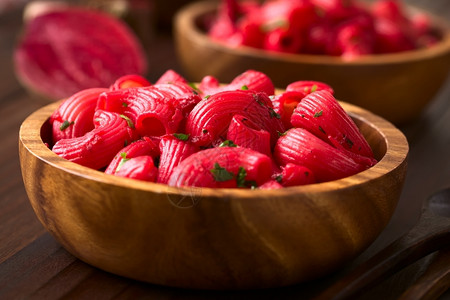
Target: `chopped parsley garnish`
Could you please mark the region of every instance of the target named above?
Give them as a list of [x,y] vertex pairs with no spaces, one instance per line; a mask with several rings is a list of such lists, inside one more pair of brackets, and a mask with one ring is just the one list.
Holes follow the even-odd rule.
[[256,102],[260,105],[264,107],[265,105],[260,99],[258,95],[257,94],[253,94],[253,97]]
[[134,129],[134,125],[130,118],[129,118],[126,116],[121,114],[120,117],[124,119],[124,121],[125,119],[127,123],[130,128]]
[[287,20],[285,19],[278,19],[271,21],[264,24],[260,27],[261,31],[265,32],[269,32],[279,28],[288,28],[289,24]]
[[126,102],[122,102],[122,107],[128,107],[128,104]]
[[279,119],[282,117],[277,113],[275,112],[273,108],[270,108],[270,116],[271,118],[275,118]]
[[245,168],[241,167],[239,167],[238,173],[236,178],[237,186],[240,187],[246,187],[246,182],[245,177],[247,176],[247,172],[246,172]]
[[191,83],[193,82],[189,83],[189,86],[193,89],[193,93],[197,95],[198,95],[200,90],[198,88],[195,83]]
[[220,144],[219,147],[237,147],[237,146],[233,141],[229,140],[226,140]]
[[130,160],[130,158],[127,158],[127,153],[125,152],[121,152],[120,155],[122,158],[117,167],[115,171],[116,174],[120,169],[124,163]]
[[345,141],[348,145],[351,149],[353,145],[353,142],[347,137],[346,136]]
[[220,182],[228,181],[229,180],[233,179],[234,176],[233,173],[228,171],[224,168],[222,168],[217,161],[214,165],[214,168],[210,170],[210,171],[214,177],[215,181]]
[[311,93],[317,91],[318,87],[317,85],[313,85],[311,88]]
[[190,135],[189,134],[179,133],[174,133],[173,136],[182,141],[186,141],[188,140]]
[[280,175],[282,174],[278,175],[274,178],[276,182],[277,181],[279,183],[281,183],[282,179],[282,175]]
[[322,116],[323,112],[322,110],[318,112],[317,111],[314,115],[314,118],[318,118],[318,117]]
[[281,132],[277,131],[278,137],[284,136],[287,134],[287,130],[286,132]]
[[202,132],[204,134],[208,133],[208,130],[207,129],[203,129]]
[[241,90],[248,90],[249,89],[247,85],[243,85],[241,88]]
[[207,95],[203,98],[206,100],[210,98],[211,96],[212,95]]
[[326,134],[325,130],[320,126],[318,127],[321,132],[325,134]]
[[60,130],[63,131],[69,127],[71,125],[75,123],[73,121],[71,122],[67,120],[65,120],[60,126]]

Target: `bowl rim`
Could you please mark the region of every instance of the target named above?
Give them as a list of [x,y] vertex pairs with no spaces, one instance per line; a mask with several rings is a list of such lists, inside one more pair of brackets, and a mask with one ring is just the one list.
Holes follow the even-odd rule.
[[370,127],[383,137],[386,148],[386,152],[376,165],[370,168],[354,175],[337,180],[300,186],[288,187],[282,189],[270,190],[226,188],[172,187],[165,184],[148,182],[111,175],[69,161],[60,157],[49,149],[42,139],[41,131],[51,115],[64,100],[60,101],[42,107],[31,114],[24,120],[19,129],[19,141],[26,150],[44,163],[63,171],[82,178],[106,184],[145,191],[154,193],[170,195],[189,196],[197,195],[198,190],[201,189],[200,197],[225,198],[223,199],[241,198],[245,199],[267,197],[294,196],[300,194],[311,194],[317,192],[332,192],[361,185],[380,178],[392,172],[401,166],[407,159],[409,148],[408,142],[403,133],[390,122],[360,107],[340,101],[343,108],[351,117]]
[[235,47],[228,47],[224,44],[209,38],[196,24],[196,20],[216,9],[218,3],[205,0],[191,3],[187,5],[178,11],[174,19],[175,27],[174,25],[175,34],[178,31],[184,31],[185,37],[194,40],[197,44],[230,54],[237,55],[249,58],[258,58],[270,61],[283,61],[289,63],[302,63],[340,66],[338,65],[353,66],[389,64],[397,64],[432,58],[446,55],[450,55],[450,24],[442,18],[435,15],[430,12],[408,4],[404,4],[407,10],[415,13],[425,13],[430,19],[432,24],[442,32],[442,40],[431,47],[427,48],[421,48],[413,50],[393,53],[366,55],[360,57],[352,60],[346,60],[338,56],[319,55],[309,54],[295,54],[274,52],[270,52],[266,50],[245,46]]

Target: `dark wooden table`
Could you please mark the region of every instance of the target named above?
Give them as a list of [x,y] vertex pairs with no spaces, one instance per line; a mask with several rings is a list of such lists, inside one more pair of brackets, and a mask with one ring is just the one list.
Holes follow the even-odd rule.
[[[0,15],[0,221],[0,299],[55,299],[59,298],[86,299],[134,299],[138,298],[175,299],[250,299],[292,299],[307,298],[306,290],[312,286],[323,286],[327,279],[309,284],[265,291],[221,292],[194,291],[168,288],[134,281],[101,271],[82,262],[64,250],[42,226],[35,216],[29,203],[23,184],[19,165],[18,150],[18,132],[21,122],[33,111],[43,105],[27,94],[17,81],[13,73],[12,50],[21,27],[21,9],[14,9]],[[410,142],[410,153],[408,173],[403,192],[396,212],[387,228],[368,250],[358,260],[362,261],[410,229],[418,220],[423,202],[431,194],[450,185],[450,76],[444,87],[419,118],[412,123],[400,126]],[[149,79],[154,80],[169,67],[183,73],[176,61],[171,38],[167,35],[157,34],[148,50],[151,54]],[[426,268],[427,257],[393,277],[388,279],[380,286],[367,292],[363,299],[374,298],[395,299],[401,291],[406,286]],[[408,2],[427,9],[450,20],[450,0],[409,0]]]

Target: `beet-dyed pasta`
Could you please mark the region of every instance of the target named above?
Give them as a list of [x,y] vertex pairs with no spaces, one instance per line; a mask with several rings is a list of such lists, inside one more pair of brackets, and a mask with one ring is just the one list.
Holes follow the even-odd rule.
[[183,77],[179,74],[173,70],[168,69],[158,80],[157,80],[155,84],[170,83],[181,83],[188,84],[188,81]]
[[198,87],[201,92],[203,96],[209,96],[218,92],[221,91],[220,83],[218,79],[213,76],[209,75],[203,77]]
[[179,82],[175,83],[167,84],[162,83],[160,84],[155,84],[153,87],[158,90],[166,93],[172,96],[170,100],[174,106],[182,110],[184,116],[186,116],[201,99],[197,91],[195,91],[192,87],[187,84]]
[[310,184],[315,183],[316,181],[314,174],[310,169],[304,166],[288,163],[283,167],[279,178],[281,185],[285,187],[290,186],[294,186]]
[[308,131],[302,128],[291,128],[285,135],[280,137],[274,149],[274,159],[281,165],[286,165],[290,163],[301,165],[306,167],[312,171],[318,182],[322,182],[329,181],[349,176],[364,170],[372,166],[357,162],[338,149],[325,142]]
[[304,43],[304,39],[301,34],[291,29],[287,28],[282,28],[280,27],[266,34],[263,43],[263,47],[265,50],[279,52],[292,53],[296,53],[300,52],[300,50]]
[[[273,83],[267,75],[257,71],[249,70],[237,76],[228,84],[221,84],[214,76],[204,76],[198,87],[188,83],[180,74],[168,69],[153,86],[141,75],[128,75],[120,77],[107,89],[91,89],[82,91],[67,99],[51,116],[54,144],[47,145],[56,154],[70,161],[113,175],[170,185],[176,187],[190,186],[218,188],[246,188],[277,189],[339,179],[365,170],[376,164],[371,148],[353,121],[332,95],[333,89],[325,83],[314,81],[299,81],[291,83],[285,92],[275,95]],[[274,20],[280,10],[293,8],[294,23],[298,26],[305,20],[298,18],[309,8],[287,2],[264,12],[266,20]]]
[[145,136],[140,140],[138,140],[126,146],[118,152],[109,164],[107,168],[105,169],[105,173],[114,175],[119,165],[121,165],[124,161],[128,159],[133,158],[140,156],[150,156],[154,158],[158,157],[160,153],[159,150],[159,140]]
[[131,75],[126,75],[119,78],[114,82],[110,88],[110,90],[118,90],[127,88],[140,87],[144,87],[149,86],[152,84],[143,77],[139,75],[133,74],[129,74]]
[[298,104],[307,94],[303,92],[297,91],[290,91],[286,92],[276,95],[272,98],[272,102],[275,112],[279,114],[282,122],[285,128],[288,129],[292,127],[291,121],[291,117],[293,112]]
[[276,92],[273,84],[270,78],[264,73],[253,70],[249,70],[235,77],[228,86],[227,89],[231,90],[236,89],[247,89],[251,91],[258,92],[262,92],[268,95],[272,95]]
[[192,154],[199,151],[199,148],[188,140],[188,136],[184,134],[177,134],[173,135],[167,135],[162,137],[159,145],[161,154],[159,164],[159,172],[157,182],[162,183],[167,183],[172,172],[175,167],[182,161],[188,157]]
[[165,103],[157,101],[155,101],[151,107],[151,109],[146,110],[138,115],[136,122],[136,128],[140,135],[155,136],[161,136],[165,134],[175,133],[178,129],[181,122],[183,118],[182,111],[176,108],[169,103]]
[[271,159],[265,155],[250,149],[238,147],[219,147],[199,151],[184,159],[173,171],[168,181],[168,185],[177,187],[190,186],[220,188],[229,188],[258,186],[270,180],[272,172],[272,166]]
[[50,118],[50,122],[52,125],[52,133],[53,143],[54,143],[62,139],[71,138],[82,136],[94,128],[93,118],[98,97],[103,92],[107,90],[102,88],[91,88],[79,92],[66,99],[52,115]]
[[306,94],[304,95],[317,91],[325,90],[331,93],[332,94],[334,94],[334,91],[332,87],[325,83],[317,81],[298,81],[290,83],[288,86],[287,84],[286,90],[287,92],[292,91],[296,91],[301,92]]
[[95,128],[83,136],[74,138],[60,140],[53,146],[52,151],[58,155],[68,160],[93,169],[99,169],[107,166],[118,151],[123,148],[124,144],[128,144],[136,138],[134,130],[129,122],[119,114],[107,112],[99,110],[95,112],[94,119]]
[[160,90],[154,87],[144,87],[142,88],[131,88],[124,90],[115,91],[104,93],[100,96],[97,105],[97,109],[101,109],[109,111],[117,112],[126,116],[135,124],[137,132],[142,136],[162,136],[162,135],[176,132],[183,117],[182,111],[178,108],[174,106],[175,101],[172,95],[166,91]]
[[115,173],[116,176],[124,177],[134,179],[152,182],[155,182],[158,174],[158,168],[154,164],[153,158],[150,156],[138,156],[138,157],[127,159],[121,164],[119,169]]
[[299,127],[304,128],[317,136],[339,148],[343,148],[356,154],[373,158],[373,153],[368,143],[363,136],[354,122],[339,104],[333,96],[326,90],[315,92],[308,95],[297,105],[291,118],[291,122],[294,127]]
[[240,90],[236,91],[226,91],[215,94],[196,105],[187,118],[186,127],[187,133],[202,146],[220,143],[221,141],[226,140],[227,131],[231,120],[234,115],[239,114],[250,120],[258,127],[269,132],[271,136],[271,146],[274,145],[278,137],[278,132],[284,132],[283,126],[279,118],[279,115],[274,112],[271,101],[265,93],[256,93],[249,91]]
[[282,185],[275,180],[270,180],[259,186],[259,189],[267,190],[278,189],[282,189],[283,187]]
[[227,133],[227,140],[231,140],[237,145],[245,148],[249,148],[264,154],[271,156],[270,135],[267,131],[259,129],[257,125],[252,122],[252,121],[241,115],[234,115],[230,123]]
[[275,91],[274,85],[269,77],[264,73],[252,70],[247,70],[249,71],[244,72],[233,79],[229,84],[221,86],[216,78],[209,76],[204,77],[201,82],[199,87],[201,92],[203,96],[208,96],[224,91],[247,90],[255,92],[260,92],[265,93],[268,95],[273,95]]

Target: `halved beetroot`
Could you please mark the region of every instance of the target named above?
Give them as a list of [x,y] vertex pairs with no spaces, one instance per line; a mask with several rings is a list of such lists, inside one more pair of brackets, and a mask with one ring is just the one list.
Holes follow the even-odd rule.
[[109,87],[119,77],[129,74],[137,74],[144,75],[147,68],[147,61],[143,49],[135,35],[122,21],[104,13],[77,7],[62,7],[55,10],[51,10],[40,14],[27,22],[22,35],[14,53],[15,70],[18,78],[23,84],[34,92],[49,99],[58,99],[67,97],[83,89],[94,87]]

